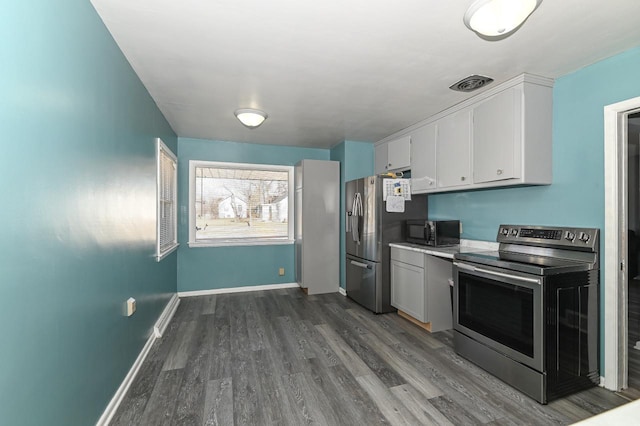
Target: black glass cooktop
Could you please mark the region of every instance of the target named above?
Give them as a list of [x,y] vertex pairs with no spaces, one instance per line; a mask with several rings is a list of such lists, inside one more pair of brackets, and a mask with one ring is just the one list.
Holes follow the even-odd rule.
[[494,252],[476,252],[455,254],[454,259],[463,261],[474,264],[491,266],[538,275],[549,275],[561,273],[585,271],[593,269],[593,264],[588,262],[572,260],[560,258],[518,253],[492,251]]

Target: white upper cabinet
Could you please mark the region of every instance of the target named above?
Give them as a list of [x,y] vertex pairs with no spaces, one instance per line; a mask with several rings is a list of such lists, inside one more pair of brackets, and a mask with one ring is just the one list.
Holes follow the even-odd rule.
[[[523,185],[546,185],[552,183],[552,102],[553,80],[527,74],[523,74],[446,110],[403,132],[411,135],[410,154],[413,193],[424,193]],[[380,173],[391,169],[388,165],[397,161],[381,157],[391,152],[389,147],[385,152],[380,148],[398,140],[391,135],[390,141],[376,146],[376,165],[383,168]],[[378,162],[378,148],[382,151]]]
[[412,192],[415,193],[427,192],[436,188],[436,135],[437,127],[435,123],[424,126],[413,132],[411,138],[411,177]]
[[552,88],[547,86],[525,82],[498,93],[474,107],[473,134],[473,160],[474,184],[488,186],[523,184],[551,184],[552,177]]
[[375,174],[384,173],[390,171],[395,171],[408,170],[411,166],[411,136],[404,136],[404,137],[375,146]]
[[474,138],[474,155],[473,159],[474,173],[474,183],[488,182],[516,178],[520,178],[520,150],[519,135],[521,130],[519,117],[521,116],[521,91],[515,88],[510,88],[478,105],[474,110],[473,132]]
[[470,162],[471,148],[471,109],[466,109],[447,116],[437,122],[438,130],[437,134],[436,153],[437,183],[438,188],[446,188],[463,186],[467,186],[471,184]]

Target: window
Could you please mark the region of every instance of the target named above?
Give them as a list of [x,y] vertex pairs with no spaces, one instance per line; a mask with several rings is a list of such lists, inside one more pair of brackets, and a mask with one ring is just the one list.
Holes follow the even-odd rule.
[[178,247],[177,238],[177,158],[165,144],[158,138],[156,142],[157,178],[157,224],[156,247],[156,257],[158,262],[173,251]]
[[283,166],[199,161],[191,160],[189,168],[190,189],[189,200],[189,245],[193,247],[202,246],[287,244],[293,243],[293,166]]

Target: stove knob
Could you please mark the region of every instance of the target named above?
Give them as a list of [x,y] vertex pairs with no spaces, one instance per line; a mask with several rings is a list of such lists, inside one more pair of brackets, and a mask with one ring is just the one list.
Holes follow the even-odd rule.
[[590,239],[590,235],[587,233],[581,232],[580,235],[579,240],[585,243],[587,243]]
[[506,236],[510,233],[509,232],[508,228],[501,228],[501,230],[500,231],[502,235]]
[[518,234],[518,229],[514,228],[515,229],[511,229],[511,236],[512,236],[516,237]]
[[565,235],[565,239],[569,241],[574,241],[576,236],[574,232],[568,231],[567,231]]

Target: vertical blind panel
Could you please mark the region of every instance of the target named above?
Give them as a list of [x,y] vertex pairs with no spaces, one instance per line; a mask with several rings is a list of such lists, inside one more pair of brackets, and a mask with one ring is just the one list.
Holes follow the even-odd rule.
[[159,230],[160,238],[159,246],[162,251],[171,247],[176,243],[176,231],[175,227],[176,221],[176,178],[176,164],[174,160],[166,154],[164,150],[160,150],[160,198],[159,202],[160,216]]

